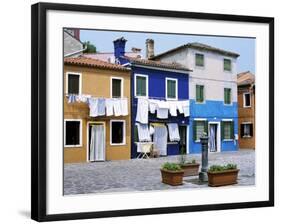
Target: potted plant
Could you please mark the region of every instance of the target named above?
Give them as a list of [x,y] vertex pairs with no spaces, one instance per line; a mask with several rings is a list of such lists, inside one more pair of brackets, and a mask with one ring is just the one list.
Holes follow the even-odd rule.
[[197,163],[195,159],[190,160],[192,161],[187,161],[186,159],[186,155],[184,153],[184,149],[182,146],[181,152],[179,164],[180,165],[184,172],[184,177],[191,176],[195,176],[199,174],[199,167],[200,165],[201,164]]
[[208,170],[208,184],[213,187],[216,186],[223,186],[228,185],[237,184],[237,178],[239,170],[236,164],[228,164],[223,166],[221,165],[212,165]]
[[172,185],[173,186],[182,185],[183,176],[184,172],[179,164],[175,163],[171,163],[167,162],[165,163],[164,163],[161,169],[162,182],[166,184]]

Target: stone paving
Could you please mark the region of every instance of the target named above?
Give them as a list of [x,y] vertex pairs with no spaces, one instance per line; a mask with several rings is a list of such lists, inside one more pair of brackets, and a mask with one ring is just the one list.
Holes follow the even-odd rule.
[[[189,177],[184,177],[183,185],[174,187],[161,183],[161,177],[160,168],[163,163],[167,161],[172,162],[179,162],[179,156],[169,156],[167,157],[149,159],[136,159],[117,161],[95,162],[91,163],[69,164],[64,164],[64,194],[67,195],[80,194],[97,193],[120,192],[136,191],[159,190],[171,189],[194,188],[204,188],[208,187],[207,183],[199,183],[197,176]],[[234,152],[209,153],[209,166],[213,164],[219,164],[236,163],[240,170],[238,178],[238,184],[232,186],[246,186],[255,184],[255,150],[242,150]],[[186,156],[189,161],[194,158],[196,161],[201,163],[201,154],[194,154]]]

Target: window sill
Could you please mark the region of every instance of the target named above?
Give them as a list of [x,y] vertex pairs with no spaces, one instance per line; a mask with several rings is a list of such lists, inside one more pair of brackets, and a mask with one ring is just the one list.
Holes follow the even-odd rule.
[[201,102],[199,102],[195,101],[195,104],[205,104],[206,102],[205,101]]
[[126,143],[110,143],[110,146],[122,146],[126,145]]
[[248,139],[253,137],[251,136],[244,136],[241,138],[248,138]]
[[234,141],[234,139],[223,139],[224,142],[229,142]]
[[83,146],[81,145],[64,145],[65,148],[81,148]]

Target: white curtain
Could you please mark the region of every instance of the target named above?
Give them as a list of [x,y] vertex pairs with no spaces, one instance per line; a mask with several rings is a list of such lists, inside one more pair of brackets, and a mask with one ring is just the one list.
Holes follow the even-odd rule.
[[102,125],[93,125],[91,129],[91,133],[90,148],[90,161],[100,161],[105,160],[105,147],[104,130],[104,126]]
[[154,144],[155,148],[159,150],[160,151],[160,155],[167,155],[167,130],[166,126],[162,125],[164,126],[160,125],[162,126],[154,126]]
[[215,127],[214,125],[210,125],[210,151],[212,152],[216,151],[216,134]]

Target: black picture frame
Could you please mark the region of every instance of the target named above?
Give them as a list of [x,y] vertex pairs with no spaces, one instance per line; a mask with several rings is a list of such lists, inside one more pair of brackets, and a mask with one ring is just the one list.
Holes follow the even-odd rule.
[[[37,221],[71,220],[78,219],[95,218],[125,216],[146,215],[153,214],[186,212],[230,209],[262,207],[274,206],[274,18],[268,17],[261,17],[219,14],[171,11],[130,8],[110,7],[68,4],[44,3],[37,3],[32,6],[31,24],[32,28],[31,35],[31,60],[32,58],[31,73],[32,78],[31,85],[31,128],[32,143],[31,166],[31,218]],[[269,101],[269,183],[269,200],[264,201],[204,205],[188,206],[166,207],[140,209],[107,211],[48,215],[46,212],[46,148],[46,130],[47,126],[46,117],[46,68],[46,14],[48,10],[58,10],[78,12],[86,12],[119,14],[162,17],[173,18],[183,18],[200,19],[221,21],[244,22],[251,22],[265,24],[269,25]]]

